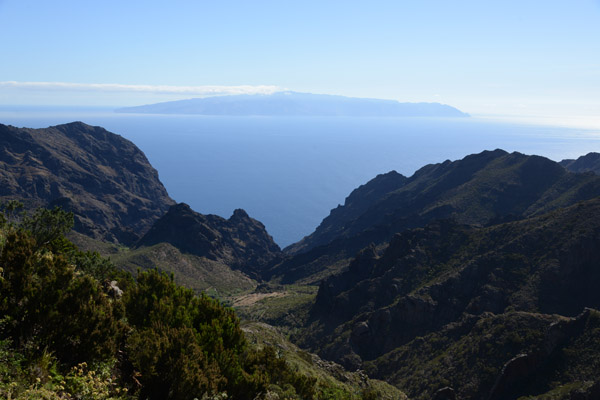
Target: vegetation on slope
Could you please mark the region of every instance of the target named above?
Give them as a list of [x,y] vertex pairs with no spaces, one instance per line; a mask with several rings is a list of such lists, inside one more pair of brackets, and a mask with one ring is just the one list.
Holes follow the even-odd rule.
[[[337,400],[355,400],[364,398],[371,399],[389,399],[406,400],[406,396],[396,388],[384,382],[368,378],[364,371],[349,372],[340,365],[330,361],[323,360],[316,355],[302,350],[293,344],[281,333],[279,329],[264,323],[247,321],[242,323],[242,327],[249,341],[260,348],[274,348],[281,357],[286,360],[291,368],[301,374],[310,377],[316,381],[314,398]],[[280,389],[278,393],[285,395]]]
[[257,282],[242,272],[234,269],[220,261],[216,261],[195,255],[183,252],[171,244],[164,242],[149,246],[129,247],[100,241],[72,231],[66,236],[79,248],[99,253],[103,257],[108,259],[117,268],[135,275],[138,270],[144,271],[150,269],[157,268],[174,276],[174,281],[178,284],[189,288],[198,293],[204,291],[212,297],[224,301],[229,298],[254,289]]
[[127,398],[170,399],[186,399],[207,396],[228,396],[236,399],[277,398],[277,393],[284,393],[287,399],[317,398],[316,379],[298,372],[270,346],[262,346],[258,349],[249,345],[234,312],[205,295],[196,296],[193,291],[174,284],[172,277],[156,270],[141,272],[135,281],[129,274],[116,270],[109,262],[93,253],[82,253],[63,236],[72,222],[72,215],[56,209],[38,211],[32,217],[18,215],[10,210],[2,215],[0,227],[0,321],[0,397],[16,399],[44,398],[123,399]]
[[298,334],[308,321],[310,310],[314,303],[318,288],[317,286],[301,285],[284,285],[261,283],[251,292],[233,298],[232,306],[243,320],[263,322],[278,327],[289,334]]
[[166,214],[156,221],[149,231],[140,240],[135,246],[150,246],[162,243],[169,243],[184,253],[190,254],[223,264],[242,271],[247,275],[256,278],[260,276],[262,268],[277,260],[280,254],[280,249],[266,230],[263,224],[252,218],[242,209],[235,210],[230,218],[226,219],[216,215],[205,215],[195,212],[186,203],[180,203],[170,207]]
[[[499,375],[504,364],[521,353],[533,357],[520,362],[538,364],[554,355],[533,352],[559,315],[573,318],[587,307],[600,308],[598,260],[600,256],[600,199],[593,199],[537,217],[483,228],[461,225],[449,220],[440,221],[396,235],[380,256],[374,247],[364,249],[341,274],[328,278],[321,285],[311,312],[311,323],[305,327],[300,343],[326,358],[335,360],[350,368],[366,368],[374,376],[395,383],[410,396],[425,398],[447,381],[465,398],[480,398]],[[448,328],[471,316],[484,316],[488,313],[498,315],[497,321],[522,321],[503,332],[495,331],[493,324],[483,324],[474,342],[466,339],[471,328],[460,330]],[[430,341],[441,341],[444,351],[460,346],[467,351],[450,352],[446,363],[439,368],[431,364],[441,353],[427,354]],[[581,379],[587,382],[592,378],[575,373],[570,376],[563,374],[541,391]],[[509,349],[505,345],[511,333],[522,335]],[[564,368],[574,370],[579,361],[573,356]],[[464,363],[481,366],[462,374]],[[600,353],[592,350],[590,363],[596,363]],[[518,394],[541,393],[528,387]],[[540,315],[534,318],[526,318],[516,312]],[[476,381],[466,382],[467,375]],[[499,339],[490,341],[497,332]],[[549,322],[540,325],[537,320]]]

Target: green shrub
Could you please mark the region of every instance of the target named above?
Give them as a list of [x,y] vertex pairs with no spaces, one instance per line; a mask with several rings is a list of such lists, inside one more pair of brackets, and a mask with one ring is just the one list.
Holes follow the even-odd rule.
[[72,365],[84,361],[107,359],[114,355],[121,326],[114,317],[112,304],[102,291],[99,283],[89,276],[80,276],[76,274],[73,266],[60,254],[55,254],[39,246],[30,233],[21,229],[8,234],[0,258],[0,263],[3,267],[3,278],[0,282],[0,317],[8,318],[4,333],[12,339],[17,348],[26,348],[32,350],[34,356],[45,349],[53,353],[63,362]]
[[[255,350],[249,348],[234,311],[224,307],[218,301],[174,284],[173,277],[154,269],[139,274],[136,281],[128,274],[116,270],[112,264],[95,253],[81,252],[64,236],[72,224],[72,215],[58,209],[37,211],[30,216],[15,213],[20,208],[12,204],[7,215],[0,213],[0,360],[0,398],[105,400],[130,398],[134,395],[146,399],[215,399],[219,398],[254,399],[267,393],[269,387],[278,388],[284,398],[314,398],[316,378],[306,377],[291,369],[272,347]],[[111,280],[117,280],[124,293],[122,298],[109,296],[102,286]],[[129,393],[122,385],[133,389]]]

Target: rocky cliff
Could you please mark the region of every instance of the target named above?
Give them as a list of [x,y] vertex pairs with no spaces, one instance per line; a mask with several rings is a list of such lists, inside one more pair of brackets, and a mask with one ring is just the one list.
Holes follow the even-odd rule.
[[23,201],[28,207],[42,206],[47,207],[59,206],[75,213],[75,230],[95,238],[128,244],[133,243],[174,203],[158,178],[158,174],[148,161],[143,152],[131,142],[102,128],[90,126],[79,121],[42,129],[18,128],[0,124],[0,201],[17,200]]
[[159,219],[137,244],[139,246],[151,246],[161,242],[169,243],[183,252],[192,254],[225,264],[232,268],[239,269],[255,278],[259,276],[262,269],[276,260],[280,257],[280,249],[267,232],[263,224],[249,217],[245,210],[237,209],[229,219],[214,215],[205,215],[195,212],[187,204],[181,203],[171,207],[167,213]]

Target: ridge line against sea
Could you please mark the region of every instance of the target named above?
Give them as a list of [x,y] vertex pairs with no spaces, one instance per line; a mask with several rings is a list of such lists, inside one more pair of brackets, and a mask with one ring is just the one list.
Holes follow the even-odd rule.
[[284,247],[311,233],[331,209],[342,203],[352,190],[379,174],[394,170],[408,177],[423,165],[462,158],[466,155],[496,148],[544,156],[556,161],[578,157],[592,151],[600,151],[600,129],[577,127],[552,126],[559,121],[549,120],[546,126],[543,119],[510,121],[498,116],[473,116],[469,118],[377,117],[251,117],[180,115],[117,114],[109,107],[0,106],[0,123],[22,127],[41,128],[76,121],[103,127],[132,141],[145,153],[171,196],[177,201],[188,203],[195,211],[229,217],[235,208],[243,208],[254,218],[262,222],[278,244]]

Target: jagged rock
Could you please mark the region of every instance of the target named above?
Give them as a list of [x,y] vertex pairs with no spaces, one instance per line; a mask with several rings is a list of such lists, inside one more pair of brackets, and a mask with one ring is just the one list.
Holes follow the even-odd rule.
[[42,129],[18,128],[0,124],[0,203],[9,200],[21,200],[28,208],[60,206],[75,215],[75,230],[91,237],[130,245],[138,240],[163,213],[174,203],[159,180],[157,172],[150,164],[142,151],[131,142],[102,128],[90,126],[79,121]]
[[260,271],[280,257],[280,249],[267,232],[263,224],[249,217],[247,213],[241,209],[235,210],[231,218],[227,219],[214,215],[205,215],[195,212],[184,202],[171,207],[165,215],[159,219],[137,244],[137,246],[151,246],[155,244],[164,242],[169,243],[183,252],[188,253],[223,263],[233,268],[239,269],[256,278],[260,278]]
[[356,325],[352,331],[352,340],[355,341],[359,341],[363,336],[368,335],[369,335],[369,326],[367,322],[361,322]]
[[352,273],[359,276],[368,276],[372,267],[377,259],[377,255],[375,247],[372,243],[371,245],[360,251],[354,259],[349,265],[348,269]]

